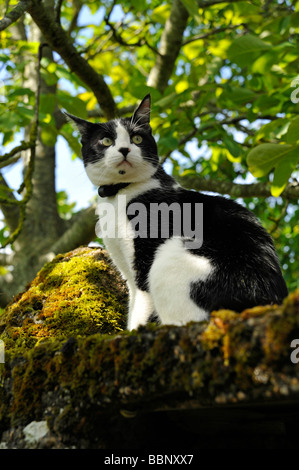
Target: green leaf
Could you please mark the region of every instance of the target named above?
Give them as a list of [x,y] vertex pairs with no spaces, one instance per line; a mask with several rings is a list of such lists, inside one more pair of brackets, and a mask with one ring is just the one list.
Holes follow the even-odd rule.
[[191,16],[195,19],[198,24],[201,24],[201,18],[199,14],[199,9],[197,3],[192,0],[181,0],[181,2],[184,6],[188,12],[190,16]]
[[230,61],[235,63],[241,67],[248,65],[250,65],[251,61],[264,51],[268,51],[271,47],[270,45],[266,43],[258,37],[251,34],[247,34],[234,40],[230,46],[227,51],[227,55]]
[[54,111],[56,104],[56,96],[53,94],[49,94],[41,94],[40,97],[40,108],[39,106],[40,112],[47,114],[47,113],[52,115]]
[[166,153],[170,150],[174,150],[177,149],[178,145],[178,140],[170,133],[160,138],[158,143],[159,149],[162,155]]
[[50,147],[53,147],[56,143],[58,133],[56,129],[52,125],[48,124],[45,125],[44,124],[41,133],[41,138],[44,144]]
[[80,157],[81,155],[81,146],[78,139],[73,136],[72,133],[68,132],[64,129],[60,130],[60,133],[65,139],[69,145],[71,149],[75,154],[75,155]]
[[57,93],[58,103],[70,113],[77,116],[82,118],[85,119],[87,118],[86,103],[77,97],[74,97],[68,93],[62,90],[58,90]]
[[8,197],[9,194],[13,193],[14,190],[6,186],[0,184],[0,196],[3,197]]
[[62,218],[67,220],[71,217],[74,212],[73,209],[75,208],[76,204],[75,202],[71,203],[68,202],[67,192],[63,191],[59,191],[58,193],[57,191],[57,205],[59,213]]
[[30,96],[34,96],[34,92],[31,89],[27,88],[23,87],[25,88],[19,88],[10,92],[9,93],[9,97],[10,101],[11,99],[19,96],[23,96],[27,95]]
[[291,122],[288,128],[288,131],[286,135],[286,141],[289,143],[296,143],[299,139],[299,116],[294,119]]
[[250,171],[255,177],[259,177],[267,175],[273,168],[278,167],[278,164],[286,160],[295,163],[299,160],[299,148],[292,145],[286,144],[277,144],[267,143],[265,144],[261,144],[256,147],[250,151],[247,157],[247,163]]
[[46,70],[41,68],[40,73],[42,78],[46,83],[48,86],[52,86],[57,84],[57,78],[56,73],[52,72],[53,73],[50,73]]
[[161,24],[165,24],[166,21],[169,16],[171,7],[170,6],[169,4],[162,4],[154,9],[152,12],[151,17],[154,22],[157,22]]
[[20,106],[20,104],[16,109],[15,111],[22,117],[24,125],[29,123],[33,120],[34,116],[34,110],[24,106]]
[[263,74],[268,72],[273,64],[277,63],[277,54],[275,54],[274,50],[271,50],[267,52],[262,54],[256,59],[252,65],[252,71],[255,73]]
[[228,100],[234,103],[239,104],[243,104],[247,103],[251,101],[255,98],[256,94],[251,90],[247,88],[243,87],[237,87],[231,86],[226,89],[223,92],[220,96],[220,100],[222,101],[224,100]]
[[1,229],[0,230],[0,244],[2,247],[5,243],[9,235],[8,227],[6,225]]
[[173,102],[177,97],[177,93],[172,93],[169,95],[164,97],[155,103],[156,106],[161,107],[161,108],[166,107],[172,104],[173,104]]
[[289,120],[286,118],[278,118],[266,124],[259,129],[256,133],[254,137],[254,141],[257,143],[259,140],[264,139],[272,139],[270,140],[276,139],[280,139],[285,135],[287,131],[287,127],[289,124]]
[[257,112],[264,111],[268,112],[271,110],[277,110],[277,108],[281,107],[281,103],[279,99],[276,97],[272,95],[273,96],[265,95],[261,95],[254,103],[254,110]]
[[12,131],[7,131],[9,132],[5,132],[3,135],[2,145],[4,146],[11,142],[13,142],[14,138],[13,139],[14,135],[14,132]]
[[296,161],[291,159],[286,158],[285,160],[279,162],[276,168],[275,168],[273,181],[271,185],[271,193],[274,197],[278,197],[281,194],[285,187],[292,173],[296,166]]
[[[0,128],[2,133],[13,130],[16,127],[20,125],[20,121],[24,123],[22,112],[23,108],[22,107],[21,111],[19,106],[12,111],[8,109],[2,113],[1,111],[0,114]],[[30,118],[26,120],[26,124],[30,122],[32,118],[33,114],[32,114]]]
[[233,138],[227,135],[223,137],[223,142],[230,153],[235,159],[239,159],[238,158],[242,153],[242,151],[239,145],[235,142]]
[[284,189],[289,179],[299,160],[299,148],[292,145],[284,144],[261,144],[249,152],[247,159],[249,169],[253,175],[257,177],[264,176],[270,172],[274,167],[274,177],[271,186],[271,194],[276,197],[280,195]]

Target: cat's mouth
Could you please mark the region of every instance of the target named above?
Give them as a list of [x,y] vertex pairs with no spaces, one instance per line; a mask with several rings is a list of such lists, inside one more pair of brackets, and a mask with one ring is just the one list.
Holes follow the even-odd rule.
[[118,167],[128,167],[126,166],[132,167],[132,164],[127,160],[125,159],[116,166]]

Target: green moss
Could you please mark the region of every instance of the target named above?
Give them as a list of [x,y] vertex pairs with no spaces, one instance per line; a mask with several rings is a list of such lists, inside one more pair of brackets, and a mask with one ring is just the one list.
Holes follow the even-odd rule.
[[293,292],[284,300],[283,305],[277,308],[277,312],[267,326],[262,343],[265,355],[265,360],[269,362],[274,360],[278,361],[290,356],[290,350],[284,347],[287,343],[289,346],[293,338],[299,338],[299,288]]
[[279,369],[280,365],[290,362],[290,344],[292,339],[299,336],[299,288],[287,297],[282,306],[259,306],[245,310],[240,314],[231,311],[223,310],[212,312],[211,319],[201,336],[201,345],[205,351],[206,363],[214,380],[210,380],[210,387],[221,382],[224,387],[223,377],[219,372],[219,362],[214,360],[208,361],[210,354],[221,356],[221,366],[227,369],[234,384],[242,388],[252,387],[252,379],[258,362],[262,362],[259,367],[263,369],[272,368],[272,372]]
[[127,294],[125,284],[111,267],[102,249],[80,248],[64,255],[58,255],[54,260],[43,267],[26,291],[19,295],[2,313],[0,317],[0,337],[4,342],[7,357],[22,354],[27,350],[31,349],[45,339],[63,340],[71,337],[80,338],[99,332],[106,334],[111,334],[125,329],[125,323]]

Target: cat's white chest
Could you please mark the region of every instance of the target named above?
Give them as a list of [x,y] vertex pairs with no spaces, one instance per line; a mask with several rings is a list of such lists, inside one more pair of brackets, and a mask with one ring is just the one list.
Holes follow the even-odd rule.
[[135,290],[135,281],[136,271],[134,268],[134,260],[135,256],[134,247],[134,239],[136,235],[127,216],[127,206],[130,201],[138,195],[151,190],[159,188],[161,184],[156,180],[149,180],[149,181],[132,184],[125,191],[121,191],[115,197],[101,198],[97,207],[96,213],[99,217],[96,227],[96,233],[98,237],[102,239],[109,254],[113,262],[127,281],[131,291]]
[[97,210],[97,214],[99,217],[96,227],[96,233],[98,237],[102,238],[105,246],[112,260],[129,284],[134,284],[135,277],[134,262],[134,232],[128,219],[126,212],[127,197],[123,195],[119,195],[114,198],[103,198],[98,205]]

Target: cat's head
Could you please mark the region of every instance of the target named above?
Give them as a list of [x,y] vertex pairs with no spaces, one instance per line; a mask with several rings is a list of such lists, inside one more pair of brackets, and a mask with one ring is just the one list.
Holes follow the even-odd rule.
[[93,184],[97,186],[124,183],[129,182],[129,183],[145,181],[151,177],[157,170],[158,160],[157,146],[152,134],[150,123],[150,95],[147,95],[130,118],[122,118],[113,120],[106,123],[93,123],[74,116],[67,113],[68,117],[74,121],[81,134],[82,152],[86,173]]

